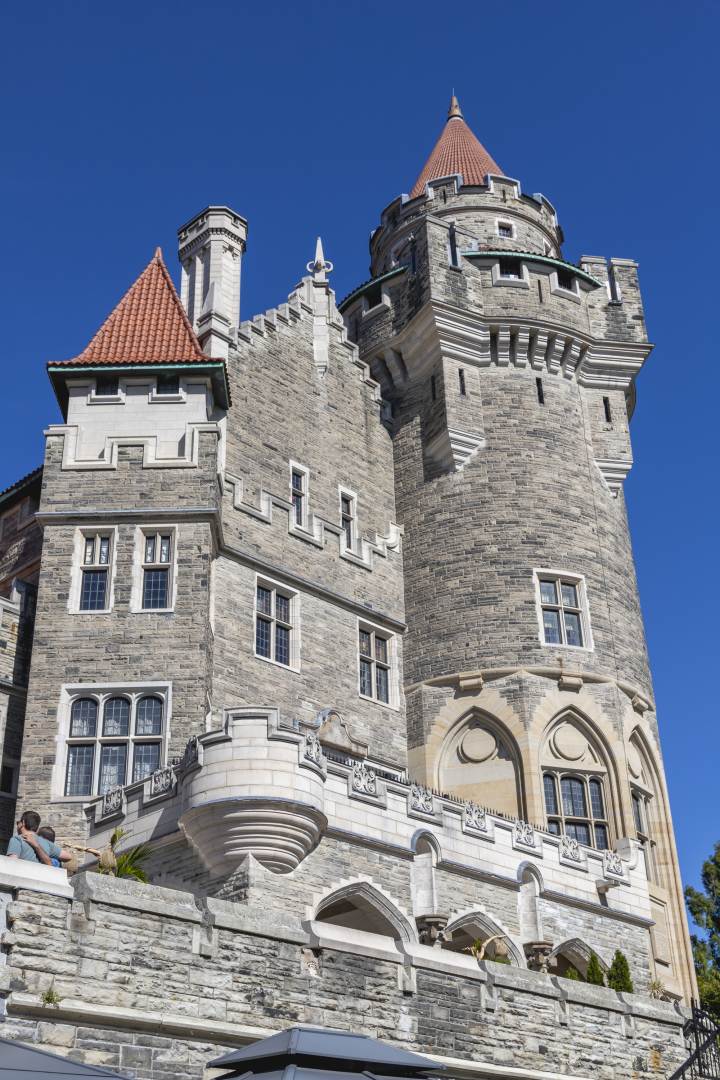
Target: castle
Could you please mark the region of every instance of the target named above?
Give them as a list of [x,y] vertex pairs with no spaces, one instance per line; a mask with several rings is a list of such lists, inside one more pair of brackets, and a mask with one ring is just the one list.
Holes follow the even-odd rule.
[[[555,207],[505,174],[469,129],[454,96],[446,124],[414,187],[388,204],[370,240],[371,278],[337,304],[321,243],[287,302],[247,322],[239,322],[241,269],[248,223],[228,206],[210,206],[179,229],[180,297],[158,251],[80,356],[47,365],[64,421],[47,427],[44,465],[0,495],[0,840],[13,834],[16,806],[37,809],[65,842],[101,849],[119,826],[122,848],[146,843],[149,885],[84,870],[75,874],[0,858],[4,1032],[140,1078],[200,1077],[210,1055],[298,1022],[346,1027],[437,1056],[456,1077],[666,1077],[685,1057],[682,1007],[696,991],[623,493],[632,458],[629,433],[637,374],[650,353],[635,263],[625,258],[565,260]],[[606,971],[618,946],[628,958],[635,993],[622,994],[584,981],[592,952]]]

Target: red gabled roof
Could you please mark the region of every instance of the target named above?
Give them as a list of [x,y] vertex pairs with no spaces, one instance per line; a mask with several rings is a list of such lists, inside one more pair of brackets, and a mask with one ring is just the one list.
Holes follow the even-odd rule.
[[479,141],[464,121],[457,98],[453,94],[445,127],[410,193],[411,198],[423,194],[427,183],[432,180],[458,173],[462,175],[464,185],[483,185],[488,174],[504,175],[501,169]]
[[203,353],[162,258],[161,248],[157,248],[152,260],[126,293],[84,350],[74,358],[60,363],[70,365],[99,366],[116,364],[207,363],[209,359]]

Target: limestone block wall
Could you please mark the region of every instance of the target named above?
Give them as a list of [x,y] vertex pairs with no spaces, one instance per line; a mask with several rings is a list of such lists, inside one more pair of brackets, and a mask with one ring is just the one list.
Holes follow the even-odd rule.
[[[403,768],[408,755],[402,695],[402,624],[387,620],[385,609],[378,613],[337,594],[318,594],[305,579],[297,587],[293,602],[293,616],[297,647],[291,667],[274,663],[254,655],[254,609],[256,582],[275,579],[258,569],[222,555],[216,561],[213,568],[214,618],[213,700],[221,717],[223,709],[271,703],[278,708],[283,721],[311,723],[322,710],[332,707],[345,716],[356,739],[375,748],[378,759]],[[385,705],[359,696],[358,641],[359,618],[377,624],[394,635],[391,650],[392,704]],[[399,553],[391,553],[390,558],[399,561]]]
[[[168,757],[180,755],[189,737],[204,729],[208,703],[212,646],[209,619],[210,565],[214,548],[211,526],[219,495],[217,480],[217,430],[200,434],[198,467],[183,469],[144,468],[141,446],[120,446],[116,468],[85,472],[62,469],[64,436],[49,435],[40,514],[45,528],[33,656],[18,797],[27,806],[33,806],[69,839],[83,835],[82,799],[66,799],[63,795],[65,747],[60,731],[60,708],[65,685],[100,687],[161,683],[170,689],[166,725]],[[176,560],[174,606],[171,612],[137,612],[131,607],[139,527],[158,524],[174,529]],[[74,613],[70,597],[80,528],[114,529],[113,607],[107,612]]]
[[[270,911],[260,927],[243,903],[213,900],[201,911],[190,894],[79,874],[74,883],[74,897],[40,895],[25,886],[6,894],[5,962],[0,977],[6,1008],[1,1033],[36,1043],[88,1063],[108,1066],[143,1080],[160,1080],[170,1074],[181,1080],[200,1080],[205,1062],[221,1049],[247,1042],[296,1022],[347,1028],[434,1055],[461,1074],[466,1066],[478,1077],[499,1077],[510,1066],[521,1080],[561,1075],[573,1080],[629,1076],[638,1071],[661,1077],[685,1058],[681,1014],[670,1005],[494,964],[399,941],[382,950],[335,941],[331,932],[323,943],[308,929],[296,934],[276,924]],[[53,1009],[43,1006],[42,994],[51,989],[60,1001]],[[5,874],[2,888],[13,888]]]

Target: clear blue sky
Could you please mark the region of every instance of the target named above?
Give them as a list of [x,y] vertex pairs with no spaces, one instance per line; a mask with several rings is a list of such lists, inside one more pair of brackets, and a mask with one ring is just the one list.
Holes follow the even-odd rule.
[[368,276],[367,242],[382,207],[409,188],[443,124],[449,94],[455,86],[467,120],[506,172],[553,201],[565,230],[567,258],[587,254],[637,258],[654,352],[641,376],[633,433],[635,465],[626,487],[681,860],[686,879],[694,882],[720,831],[718,692],[717,448],[720,407],[717,334],[711,320],[717,307],[717,82],[720,5],[715,2],[670,3],[666,0],[489,4],[476,2],[250,3],[228,2],[8,3],[0,9],[4,53],[0,81],[3,109],[0,178],[3,212],[0,275],[4,331],[1,352],[5,398],[0,427],[0,489],[42,461],[42,426],[59,418],[44,372],[45,361],[71,357],[80,350],[160,243],[176,279],[175,229],[209,202],[227,203],[249,219],[249,243],[243,271],[243,317],[280,303],[301,275],[321,232],[339,298]]

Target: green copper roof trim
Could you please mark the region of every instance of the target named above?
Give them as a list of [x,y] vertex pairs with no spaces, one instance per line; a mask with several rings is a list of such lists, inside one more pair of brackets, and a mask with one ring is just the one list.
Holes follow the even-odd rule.
[[75,365],[64,362],[48,363],[47,370],[51,372],[78,371],[93,371],[126,370],[132,367],[138,367],[143,370],[168,369],[185,369],[189,367],[205,368],[212,367],[216,368],[225,366],[225,362],[221,360],[210,360],[206,362],[195,360],[185,362],[161,363],[137,361],[131,361],[115,364],[79,364]]
[[348,294],[338,305],[338,309],[340,312],[352,301],[356,299],[365,291],[378,283],[391,278],[403,272],[407,269],[407,265],[401,265],[385,273],[367,281]]
[[522,252],[506,250],[463,250],[459,252],[463,257],[470,258],[494,257],[509,258],[516,257],[565,268],[597,287],[604,287],[604,283],[594,277],[574,264],[561,260],[529,252]]

